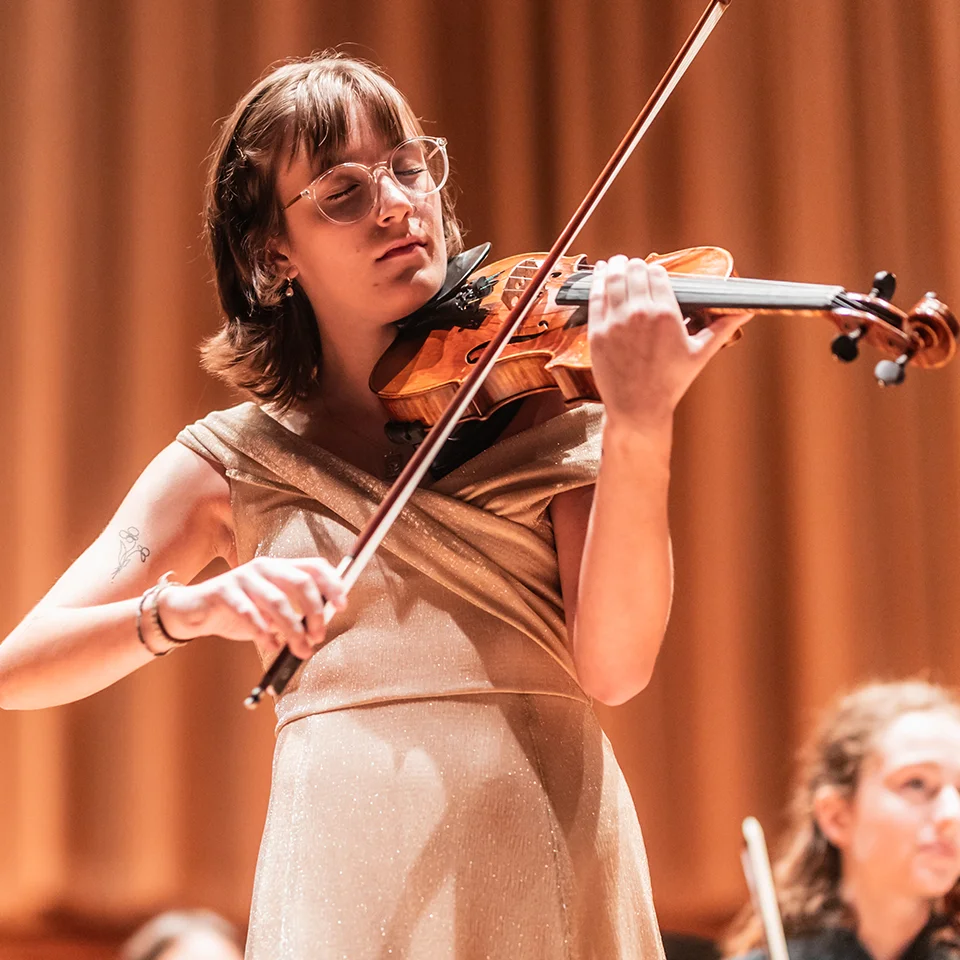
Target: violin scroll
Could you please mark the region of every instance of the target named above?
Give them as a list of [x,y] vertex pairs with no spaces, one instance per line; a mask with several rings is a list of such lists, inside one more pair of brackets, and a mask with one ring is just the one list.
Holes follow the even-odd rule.
[[960,325],[949,307],[937,298],[935,293],[929,292],[916,304],[907,317],[908,326],[917,339],[919,346],[910,359],[918,366],[927,369],[935,369],[948,363],[955,356],[957,339],[960,334]]
[[[875,366],[874,373],[881,386],[898,385],[904,381],[907,364],[912,364],[924,369],[936,369],[948,363],[955,355],[960,326],[950,308],[933,293],[926,294],[907,314],[889,303],[887,296],[892,295],[893,285],[892,274],[878,274],[870,296],[844,293],[842,307],[834,312],[833,318],[841,331],[830,346],[835,357],[844,362],[852,362],[859,354],[859,343],[865,340],[887,356]],[[876,281],[881,277],[892,278],[881,292]]]

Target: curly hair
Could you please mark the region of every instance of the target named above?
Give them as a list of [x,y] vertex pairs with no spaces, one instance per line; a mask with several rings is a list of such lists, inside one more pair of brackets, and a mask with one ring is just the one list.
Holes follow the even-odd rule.
[[[836,927],[854,928],[857,920],[840,895],[841,853],[824,835],[814,814],[814,800],[821,787],[830,785],[850,799],[856,794],[865,760],[872,754],[877,737],[902,715],[918,712],[947,713],[960,720],[960,700],[951,690],[919,680],[866,684],[845,696],[827,713],[803,752],[802,774],[794,792],[790,812],[790,822],[783,851],[773,867],[786,936],[801,936]],[[749,903],[734,921],[724,945],[724,957],[737,956],[764,945],[762,923]],[[960,883],[956,884],[934,908],[943,921],[936,940],[960,951]]]
[[[284,235],[285,220],[276,185],[280,163],[303,151],[317,170],[329,166],[348,140],[351,106],[363,109],[380,135],[389,142],[423,133],[420,123],[402,94],[374,65],[330,50],[305,59],[287,61],[272,69],[243,97],[223,124],[211,154],[205,200],[205,234],[225,323],[200,349],[204,368],[254,399],[270,402],[283,409],[308,395],[320,370],[321,346],[316,319],[308,298],[295,283],[293,297],[282,296],[284,279],[273,266],[269,242]],[[462,242],[448,185],[441,192],[442,219],[448,257],[460,251]]]

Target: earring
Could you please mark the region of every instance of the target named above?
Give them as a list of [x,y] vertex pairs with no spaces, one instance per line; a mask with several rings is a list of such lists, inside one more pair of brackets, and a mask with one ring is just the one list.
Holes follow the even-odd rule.
[[293,281],[289,278],[287,278],[287,284],[284,293],[284,297],[293,297],[294,293]]

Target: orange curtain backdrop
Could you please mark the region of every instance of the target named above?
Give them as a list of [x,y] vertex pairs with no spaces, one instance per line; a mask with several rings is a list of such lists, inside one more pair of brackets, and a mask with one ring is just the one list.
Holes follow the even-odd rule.
[[[227,0],[17,0],[0,5],[0,119],[7,143],[0,178],[4,217],[0,241],[7,280],[0,364],[7,399],[0,407],[1,630],[10,629],[102,527],[140,470],[182,425],[231,400],[198,370],[196,345],[218,322],[199,232],[204,160],[218,121],[272,60],[339,44],[386,67],[433,131],[448,137],[469,241],[491,240],[502,255],[547,247],[702,11],[700,0],[432,0],[335,2]],[[946,682],[960,682],[960,496],[960,367],[910,375],[902,389],[879,391],[871,377],[872,355],[849,368],[830,362],[828,326],[819,320],[762,319],[697,382],[678,414],[672,504],[678,584],[672,621],[654,682],[629,705],[601,712],[633,790],[646,834],[663,925],[704,930],[728,917],[744,896],[737,855],[739,818],[754,812],[776,831],[794,753],[818,706],[857,680],[925,671]],[[960,14],[956,0],[737,0],[577,244],[593,257],[715,243],[734,251],[740,275],[838,283],[865,292],[878,268],[897,271],[905,306],[933,286],[946,302],[960,303]],[[0,926],[30,924],[54,909],[122,921],[169,903],[205,905],[242,920],[246,912],[268,787],[272,731],[269,707],[250,716],[239,705],[258,668],[251,651],[215,639],[156,664],[85,702],[41,712],[0,714]]]

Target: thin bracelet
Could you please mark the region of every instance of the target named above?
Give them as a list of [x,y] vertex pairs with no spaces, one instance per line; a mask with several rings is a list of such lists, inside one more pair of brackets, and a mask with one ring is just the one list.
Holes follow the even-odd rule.
[[[174,571],[167,571],[156,584],[146,590],[141,597],[138,606],[136,621],[137,634],[139,642],[155,657],[165,656],[179,645],[186,644],[189,640],[179,640],[169,635],[160,620],[156,604],[156,599],[160,592],[168,586],[183,585],[169,579]],[[152,601],[151,614],[150,618],[163,637],[167,638],[173,645],[159,651],[150,646],[145,637],[143,627],[143,617],[144,607],[148,600]]]
[[176,646],[181,646],[190,643],[193,638],[176,638],[169,633],[162,622],[159,612],[158,602],[161,594],[168,586],[183,586],[180,582],[170,579],[174,571],[169,571],[163,575],[155,586],[152,600],[151,619],[162,635],[168,642]]
[[159,657],[164,656],[170,652],[174,647],[170,647],[165,650],[159,651],[153,649],[146,641],[143,630],[143,610],[144,604],[148,597],[157,589],[156,585],[144,592],[139,601],[136,618],[136,627],[138,640],[147,651],[151,653],[153,657]]

